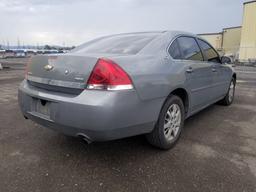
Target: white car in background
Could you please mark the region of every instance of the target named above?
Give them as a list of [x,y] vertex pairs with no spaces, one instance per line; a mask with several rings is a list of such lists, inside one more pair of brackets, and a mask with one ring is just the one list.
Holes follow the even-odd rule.
[[0,50],[0,58],[4,58],[5,52],[5,50]]
[[15,50],[15,57],[26,57],[26,52],[23,50]]

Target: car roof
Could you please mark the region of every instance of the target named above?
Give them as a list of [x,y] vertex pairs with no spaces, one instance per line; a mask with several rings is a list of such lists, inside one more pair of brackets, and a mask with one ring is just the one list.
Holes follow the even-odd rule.
[[89,42],[89,44],[102,39],[107,38],[116,37],[120,36],[120,37],[124,36],[135,35],[145,35],[145,36],[149,35],[155,36],[152,41],[148,43],[145,47],[138,52],[138,54],[153,54],[157,52],[162,50],[166,50],[171,40],[178,36],[182,36],[182,35],[186,36],[197,37],[196,35],[188,32],[180,31],[168,30],[165,30],[161,31],[151,31],[135,32],[123,33],[108,35],[106,36],[102,36],[91,41],[85,43],[79,46],[79,47],[86,46]]
[[146,34],[144,35],[150,34],[154,34],[152,35],[157,34],[155,35],[160,34],[158,35],[163,34],[168,34],[179,35],[183,35],[196,36],[195,34],[188,32],[176,30],[164,30],[162,31],[146,31],[136,32],[122,33],[110,35],[109,36],[130,35],[137,35],[135,34],[141,35]]

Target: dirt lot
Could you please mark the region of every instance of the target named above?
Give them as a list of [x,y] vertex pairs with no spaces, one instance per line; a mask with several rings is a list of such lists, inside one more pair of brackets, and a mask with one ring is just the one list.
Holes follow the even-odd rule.
[[0,192],[13,192],[84,191],[201,191],[256,191],[256,68],[249,68],[237,67],[238,72],[238,82],[235,103],[230,107],[214,105],[187,120],[181,140],[175,148],[169,151],[161,151],[151,147],[142,136],[103,143],[95,143],[88,145],[75,138],[67,137],[42,127],[22,117],[17,104],[17,88],[23,77],[23,70],[10,70],[0,71]]

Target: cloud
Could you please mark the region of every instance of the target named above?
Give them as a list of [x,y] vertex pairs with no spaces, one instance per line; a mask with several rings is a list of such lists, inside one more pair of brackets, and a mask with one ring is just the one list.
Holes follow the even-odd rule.
[[23,42],[27,44],[34,44],[38,43],[43,44],[59,44],[76,45],[99,36],[115,33],[136,31],[159,30],[183,30],[195,33],[212,32],[218,32],[224,27],[241,25],[242,17],[242,6],[243,0],[213,0],[211,1],[199,0],[106,0],[28,0],[0,0],[0,21],[1,25],[0,36],[0,44],[8,39],[12,44],[16,44],[18,38]]

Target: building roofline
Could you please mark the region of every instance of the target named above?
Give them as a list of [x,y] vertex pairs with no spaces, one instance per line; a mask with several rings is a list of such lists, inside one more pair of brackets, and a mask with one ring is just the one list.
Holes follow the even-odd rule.
[[[225,30],[231,29],[242,28],[242,26],[234,26],[236,27],[231,27],[223,28],[223,30],[222,32],[210,33],[202,33],[196,35],[219,35],[223,34],[224,29]],[[256,3],[256,0],[255,1]]]
[[221,35],[222,33],[223,32],[219,32],[217,33],[206,33],[196,34],[199,35]]
[[[231,29],[242,28],[242,26],[234,26],[236,27],[231,27],[223,28],[223,30]],[[256,2],[256,1],[255,0],[255,2]]]
[[243,3],[244,5],[252,3],[256,3],[256,0],[251,1],[245,2]]

